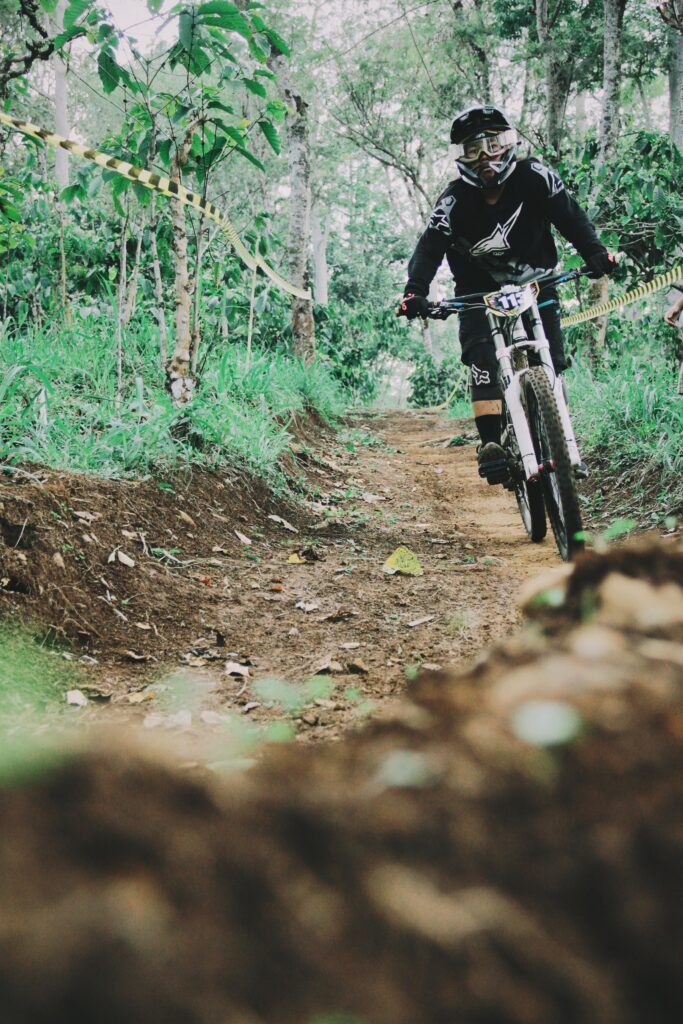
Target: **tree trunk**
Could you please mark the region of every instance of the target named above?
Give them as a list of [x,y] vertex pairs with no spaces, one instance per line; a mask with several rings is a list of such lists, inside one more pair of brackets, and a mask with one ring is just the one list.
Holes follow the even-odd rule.
[[124,305],[127,283],[127,245],[128,213],[127,211],[122,226],[119,249],[119,280],[117,294],[116,325],[116,342],[117,364],[115,407],[118,415],[121,405],[122,379],[122,348]]
[[196,252],[194,284],[192,307],[191,342],[191,374],[196,377],[201,325],[200,314],[201,292],[201,267],[204,254],[203,243],[205,228],[205,214],[202,213],[197,234],[196,245]]
[[621,71],[621,58],[624,12],[627,0],[603,0],[604,14],[603,65],[603,92],[600,133],[600,161],[603,162],[615,154],[619,130]]
[[[288,110],[285,123],[288,143],[290,178],[290,209],[288,251],[289,274],[292,282],[299,287],[306,288],[310,287],[309,263],[311,248],[310,209],[311,202],[308,106],[291,82],[287,63],[284,57],[279,55],[270,57],[269,64],[277,76],[277,84],[280,95]],[[292,301],[292,331],[294,354],[308,361],[312,360],[315,353],[315,334],[312,301],[293,296]]]
[[669,124],[669,132],[671,141],[683,149],[683,35],[672,28],[669,32],[669,101],[670,105]]
[[648,132],[653,130],[652,114],[645,90],[642,82],[639,77],[636,82],[642,107],[645,127]]
[[127,294],[123,316],[123,326],[127,326],[135,312],[141,255],[143,235],[143,226],[141,222],[138,230],[136,244],[135,258],[132,273],[129,280]]
[[320,206],[314,202],[312,207],[311,216],[312,243],[313,253],[314,293],[316,304],[327,306],[329,299],[329,270],[327,261],[326,250],[328,238],[328,225],[323,230],[320,219]]
[[493,94],[491,82],[491,72],[488,55],[490,51],[489,40],[486,36],[486,30],[483,18],[483,9],[490,5],[480,0],[473,0],[473,5],[477,15],[478,27],[484,34],[484,42],[482,46],[477,40],[475,31],[470,36],[470,46],[477,62],[476,72],[481,92],[481,100],[488,103],[495,101]]
[[[52,64],[55,83],[54,97],[55,111],[55,129],[56,133],[65,137],[69,137],[68,104],[68,97],[66,73],[66,67],[62,57],[55,54],[52,59]],[[68,153],[60,148],[55,151],[55,175],[60,192],[69,185]],[[66,0],[58,0],[54,15],[54,20],[57,32],[63,32]]]
[[546,98],[546,124],[548,145],[555,155],[560,153],[566,105],[573,77],[574,64],[573,59],[568,59],[567,53],[559,48],[555,41],[554,34],[555,25],[560,12],[561,5],[558,0],[552,13],[549,9],[549,0],[535,0],[536,20],[537,33],[543,56]]
[[583,90],[579,90],[576,95],[575,106],[575,133],[577,141],[581,141],[585,135],[587,122],[586,105],[586,92]]
[[529,107],[531,96],[532,74],[532,68],[531,61],[527,60],[524,65],[523,80],[522,102],[518,124],[520,132],[525,130],[527,122]]
[[65,319],[65,323],[70,326],[72,322],[72,317],[70,305],[68,297],[65,248],[64,240],[65,228],[65,214],[64,205],[61,201],[57,201],[57,210],[59,221],[59,241],[60,263],[60,287],[61,301]]
[[[608,321],[608,316],[604,315],[592,321],[587,321],[587,353],[590,364],[595,370],[603,361]],[[606,302],[609,298],[607,279],[603,278],[590,282],[587,301],[589,306]]]
[[251,361],[254,315],[255,296],[257,277],[257,270],[255,267],[251,276],[250,295],[249,310],[248,329],[247,333],[245,370],[248,371],[250,367]]
[[[185,404],[192,401],[195,383],[190,371],[191,347],[191,305],[192,287],[189,271],[185,207],[179,202],[170,203],[170,213],[173,236],[172,248],[175,261],[175,338],[173,355],[167,366],[167,386],[176,404]],[[191,125],[187,132],[185,138],[174,154],[169,174],[173,180],[181,181],[183,169],[187,161],[192,137],[196,125]]]
[[162,278],[158,250],[156,231],[157,227],[156,210],[156,194],[152,192],[150,203],[149,227],[150,231],[150,244],[152,256],[154,281],[155,285],[156,313],[160,338],[160,361],[163,368],[167,361],[167,340]]
[[432,335],[430,329],[430,325],[428,320],[421,319],[420,322],[424,351],[433,359],[434,357],[434,347]]

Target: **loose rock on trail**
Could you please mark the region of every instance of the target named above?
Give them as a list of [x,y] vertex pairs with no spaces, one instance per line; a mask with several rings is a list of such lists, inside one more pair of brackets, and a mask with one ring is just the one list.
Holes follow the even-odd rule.
[[[261,722],[281,714],[259,696],[258,680],[273,678],[298,682],[325,673],[333,688],[296,716],[299,736],[309,739],[334,738],[358,717],[396,697],[409,675],[422,666],[441,667],[467,660],[493,640],[509,633],[518,619],[513,595],[526,576],[560,563],[551,539],[539,546],[527,543],[512,496],[477,478],[472,427],[425,412],[394,412],[354,418],[338,439],[309,423],[292,472],[308,489],[304,506],[277,500],[238,477],[195,472],[152,482],[104,481],[52,471],[7,476],[0,489],[2,538],[2,606],[32,619],[77,647],[87,663],[90,694],[100,702],[82,710],[82,718],[113,716],[169,725],[163,715],[154,719],[158,676],[178,669],[196,682],[202,705],[169,724],[184,730],[211,728],[205,719],[229,709]],[[416,557],[423,575],[383,572],[386,560],[401,546]]]

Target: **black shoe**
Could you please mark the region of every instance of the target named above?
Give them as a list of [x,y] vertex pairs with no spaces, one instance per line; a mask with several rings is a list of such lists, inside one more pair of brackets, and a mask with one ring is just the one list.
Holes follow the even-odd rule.
[[590,475],[590,471],[586,464],[582,461],[573,467],[575,476],[578,479],[583,480],[588,479]]
[[506,453],[500,445],[494,442],[489,442],[480,446],[477,456],[479,476],[487,479],[489,484],[497,484],[504,483],[509,479],[510,473]]

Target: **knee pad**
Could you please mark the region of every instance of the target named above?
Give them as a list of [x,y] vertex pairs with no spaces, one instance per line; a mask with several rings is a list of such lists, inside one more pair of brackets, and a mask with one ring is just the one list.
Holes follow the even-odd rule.
[[471,345],[463,355],[463,360],[470,368],[469,384],[472,401],[496,400],[501,398],[501,390],[497,381],[498,365],[493,344],[488,341],[481,341]]

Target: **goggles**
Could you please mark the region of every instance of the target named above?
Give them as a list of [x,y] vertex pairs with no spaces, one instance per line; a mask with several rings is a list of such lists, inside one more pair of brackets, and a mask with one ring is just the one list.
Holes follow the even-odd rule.
[[450,149],[454,159],[467,164],[474,164],[484,156],[494,158],[503,154],[511,145],[515,145],[518,141],[517,133],[513,128],[495,133],[485,134],[471,138],[462,143],[452,143]]

